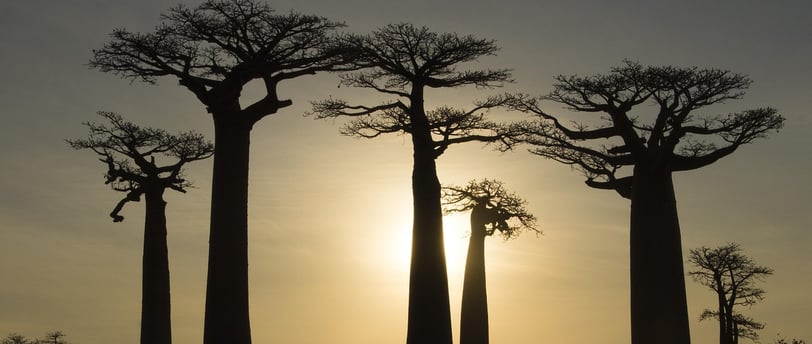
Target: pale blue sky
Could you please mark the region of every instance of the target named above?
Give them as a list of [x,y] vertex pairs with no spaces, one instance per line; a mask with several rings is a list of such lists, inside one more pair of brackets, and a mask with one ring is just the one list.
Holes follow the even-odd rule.
[[[775,106],[787,117],[786,128],[769,139],[760,141],[705,169],[679,174],[676,181],[684,249],[736,241],[757,261],[776,270],[763,285],[768,297],[746,313],[766,323],[762,342],[771,344],[777,333],[811,340],[812,288],[812,188],[806,180],[812,165],[812,123],[808,104],[812,96],[812,5],[805,1],[419,1],[272,1],[280,13],[293,9],[347,22],[349,31],[362,33],[395,21],[495,39],[503,49],[498,56],[483,59],[480,67],[513,68],[516,83],[494,91],[470,89],[428,94],[430,104],[465,105],[488,94],[506,91],[546,93],[555,75],[603,73],[626,58],[644,63],[723,68],[747,74],[755,81],[745,98],[707,110],[722,113],[764,106]],[[0,177],[0,336],[15,331],[30,336],[61,328],[73,343],[137,342],[140,295],[141,204],[127,205],[125,223],[113,224],[106,216],[120,196],[102,184],[103,167],[90,152],[72,151],[62,140],[85,136],[84,121],[95,121],[97,110],[117,111],[133,122],[175,131],[193,129],[212,137],[211,122],[201,105],[173,79],[159,79],[159,87],[133,83],[86,68],[92,50],[105,44],[112,29],[150,30],[173,1],[10,0],[0,4],[0,65],[5,66],[0,84]],[[408,249],[410,156],[408,139],[394,135],[371,142],[339,136],[339,122],[317,122],[300,115],[309,109],[308,102],[333,95],[376,102],[379,95],[337,87],[336,76],[320,75],[282,85],[281,96],[293,98],[295,105],[257,124],[252,136],[250,225],[251,311],[254,342],[308,343],[402,343],[405,333]],[[461,184],[472,178],[500,178],[529,201],[546,235],[487,243],[493,343],[628,343],[628,203],[613,193],[588,189],[577,172],[518,150],[503,155],[476,145],[452,148],[438,163],[442,182]],[[189,175],[198,187],[185,195],[168,195],[169,232],[175,343],[200,342],[207,247],[210,161],[189,166]],[[446,226],[453,319],[457,324],[465,240],[465,217],[450,218]],[[702,308],[713,306],[713,294],[687,280],[693,342],[713,343],[716,326],[697,322]],[[559,105],[545,104],[550,111],[559,111]]]

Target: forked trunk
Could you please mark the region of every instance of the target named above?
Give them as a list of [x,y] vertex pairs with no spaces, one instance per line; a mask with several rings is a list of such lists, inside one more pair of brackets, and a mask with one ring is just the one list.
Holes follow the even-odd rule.
[[203,344],[251,344],[249,315],[248,282],[248,240],[247,218],[248,196],[248,175],[250,134],[252,123],[240,120],[236,113],[214,115],[215,131],[215,153],[214,158],[209,253]]
[[452,344],[451,324],[447,272],[444,249],[441,201],[441,189],[437,174],[433,147],[425,116],[423,116],[422,121],[413,121],[414,131],[412,135],[414,150],[414,162],[412,178],[413,198],[413,228],[410,272],[407,344]]
[[715,279],[717,294],[718,310],[719,332],[719,344],[732,344],[730,336],[728,334],[728,316],[725,305],[726,305],[725,293],[724,292],[724,287],[720,278]]
[[148,189],[145,193],[145,206],[146,210],[142,264],[142,304],[140,344],[171,344],[171,316],[169,271],[165,209],[166,204],[162,197],[163,191],[162,187]]
[[631,296],[632,344],[689,344],[690,340],[679,223],[671,173],[663,168],[652,168],[639,163],[635,168],[631,202],[631,237],[630,241],[631,261]]
[[482,205],[477,205],[471,212],[471,232],[466,261],[461,309],[460,344],[489,344],[489,333],[485,267],[484,246],[486,231],[484,218],[486,210],[484,202]]

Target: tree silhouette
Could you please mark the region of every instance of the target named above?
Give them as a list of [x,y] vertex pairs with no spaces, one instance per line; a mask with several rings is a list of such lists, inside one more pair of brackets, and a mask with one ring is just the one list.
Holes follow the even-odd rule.
[[10,333],[7,337],[3,339],[1,343],[4,344],[38,344],[39,342],[40,341],[34,339],[34,340],[26,338],[26,337],[17,333]]
[[[208,0],[192,10],[182,5],[170,9],[162,18],[162,22],[152,33],[134,33],[119,28],[111,34],[112,40],[101,49],[95,50],[89,66],[105,72],[112,72],[125,78],[153,84],[161,76],[177,77],[180,85],[192,92],[212,115],[215,131],[215,152],[213,174],[211,220],[204,334],[204,343],[213,344],[224,343],[247,344],[251,342],[248,304],[247,219],[249,150],[250,132],[254,124],[263,118],[291,105],[292,101],[278,98],[277,87],[281,82],[320,71],[337,69],[343,55],[332,49],[331,33],[344,25],[321,17],[296,13],[277,14],[265,3],[252,0]],[[262,80],[267,95],[246,107],[241,104],[240,96],[244,86],[252,80]]]
[[[480,182],[474,180],[464,187],[452,186],[443,187],[443,203],[446,213],[471,211],[470,220],[471,229],[465,270],[461,311],[460,344],[488,344],[489,334],[484,247],[485,238],[497,233],[506,240],[517,237],[523,229],[541,233],[534,226],[536,218],[525,209],[525,201],[514,194],[508,192],[500,181],[484,179]],[[512,225],[507,222],[514,218],[518,223]]]
[[700,247],[689,251],[689,262],[697,268],[689,273],[694,280],[716,292],[717,296],[717,310],[704,309],[699,319],[704,320],[710,318],[718,319],[719,325],[719,344],[739,344],[739,338],[758,340],[757,330],[763,329],[764,325],[734,310],[735,306],[750,306],[763,299],[765,290],[755,287],[755,283],[772,274],[773,270],[767,267],[757,265],[752,259],[742,254],[740,245],[732,243],[715,248]]
[[797,339],[793,338],[789,340],[788,340],[784,338],[780,338],[776,340],[775,339],[774,344],[806,344],[806,341],[802,339]]
[[[88,139],[67,140],[74,149],[90,149],[100,156],[100,161],[106,164],[108,169],[105,176],[105,183],[111,185],[114,190],[127,193],[110,214],[114,222],[120,222],[125,218],[119,214],[127,202],[138,201],[144,196],[146,210],[144,231],[141,330],[141,344],[171,344],[170,307],[170,291],[166,220],[165,211],[166,203],[162,197],[166,188],[185,193],[190,184],[182,175],[183,168],[187,163],[208,158],[212,155],[214,147],[199,134],[190,132],[172,135],[160,129],[144,128],[123,120],[121,116],[110,112],[98,112],[101,116],[110,122],[110,126],[91,123],[85,123],[90,132]],[[175,160],[170,164],[159,166],[156,157],[162,160]]]
[[56,330],[58,331],[53,331],[46,333],[45,337],[41,340],[39,342],[43,344],[67,344],[69,343],[61,338],[67,337],[66,336],[63,332]]
[[[661,343],[690,343],[679,223],[672,177],[673,172],[692,170],[709,165],[737,150],[740,146],[766,136],[783,125],[784,118],[771,108],[761,108],[720,116],[696,115],[697,109],[741,97],[751,81],[748,77],[723,70],[692,67],[654,66],[645,67],[627,60],[624,65],[612,69],[610,73],[591,76],[558,76],[552,92],[540,99],[518,94],[509,107],[537,115],[538,121],[522,125],[526,133],[525,141],[534,145],[532,153],[575,167],[587,177],[586,184],[592,188],[614,190],[631,201],[630,233],[632,342],[636,344]],[[550,100],[578,113],[584,113],[594,117],[571,125],[565,123],[563,116],[550,114],[539,107],[540,100]],[[651,120],[647,122],[641,119],[647,115]],[[601,123],[591,127],[586,123]]]
[[339,43],[343,49],[354,52],[354,65],[365,70],[341,75],[341,85],[370,89],[392,98],[378,105],[352,105],[343,100],[333,99],[315,102],[312,113],[318,118],[353,117],[340,133],[350,136],[373,138],[386,133],[405,133],[411,136],[414,161],[412,179],[413,201],[414,207],[407,338],[408,344],[447,343],[452,342],[446,265],[444,255],[440,190],[435,161],[450,145],[473,141],[510,143],[509,136],[504,127],[485,119],[484,111],[504,104],[505,97],[492,97],[478,103],[469,111],[445,107],[427,110],[424,105],[426,88],[446,88],[474,85],[482,87],[498,86],[510,79],[508,70],[456,70],[457,66],[487,55],[493,55],[498,49],[493,41],[449,33],[435,33],[426,28],[403,23],[387,25],[368,35],[343,35]]

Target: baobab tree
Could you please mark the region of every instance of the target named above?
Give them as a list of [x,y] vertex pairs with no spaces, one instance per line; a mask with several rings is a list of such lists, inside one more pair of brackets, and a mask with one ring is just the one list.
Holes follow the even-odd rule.
[[536,217],[526,210],[524,200],[505,189],[501,181],[485,179],[481,181],[472,180],[465,187],[453,186],[443,187],[443,203],[446,214],[450,213],[471,211],[470,220],[470,236],[464,275],[462,303],[461,307],[460,344],[489,344],[489,328],[486,283],[485,256],[485,238],[497,234],[506,240],[517,237],[523,231],[542,233],[535,226]]
[[435,33],[426,28],[403,23],[387,25],[367,35],[343,35],[338,43],[343,49],[354,53],[355,66],[364,70],[341,75],[341,85],[374,90],[389,98],[377,105],[354,105],[339,99],[330,99],[313,103],[313,115],[318,118],[352,117],[340,132],[345,135],[366,138],[374,138],[387,133],[410,134],[413,150],[413,162],[412,187],[414,208],[410,275],[407,344],[450,344],[452,340],[447,275],[443,243],[442,212],[440,197],[441,189],[437,175],[435,161],[450,145],[474,141],[510,143],[510,134],[504,127],[485,118],[484,111],[504,104],[506,97],[492,97],[477,103],[468,111],[443,106],[429,111],[424,106],[427,89],[459,87],[469,85],[492,88],[510,80],[509,70],[457,70],[458,65],[475,60],[480,57],[495,54],[498,49],[494,41],[450,33]]
[[[230,343],[247,344],[251,341],[248,302],[248,237],[247,220],[249,149],[251,128],[260,120],[292,104],[291,100],[278,98],[277,87],[284,81],[322,71],[338,69],[345,55],[332,48],[332,33],[344,24],[318,16],[295,13],[277,14],[265,3],[252,0],[207,0],[194,9],[182,5],[172,8],[162,16],[162,23],[149,33],[134,33],[121,28],[113,31],[110,42],[94,52],[89,65],[104,72],[111,72],[128,79],[154,84],[159,77],[175,78],[201,102],[212,116],[216,141],[212,183],[212,199],[204,331],[204,344]],[[253,80],[261,80],[267,93],[259,100],[244,107],[240,98],[243,87]]]
[[715,318],[719,323],[719,344],[739,344],[739,338],[758,340],[757,330],[763,329],[764,325],[734,310],[735,306],[749,307],[764,298],[765,291],[755,286],[756,282],[762,280],[773,273],[772,269],[758,265],[750,258],[741,253],[741,246],[735,243],[731,243],[715,248],[702,247],[690,250],[688,260],[696,269],[688,273],[696,281],[714,291],[717,297],[717,306],[715,310],[706,309],[702,312],[700,320]]
[[[637,344],[690,343],[680,232],[672,173],[691,170],[707,166],[732,153],[742,146],[764,137],[782,127],[784,119],[775,109],[767,107],[748,110],[721,116],[709,116],[696,114],[708,106],[742,97],[751,80],[747,76],[724,70],[693,67],[645,66],[627,60],[624,65],[612,69],[609,73],[590,76],[558,76],[552,92],[540,98],[517,95],[509,106],[513,109],[528,112],[537,116],[537,121],[525,123],[522,127],[526,134],[523,140],[533,145],[531,153],[572,166],[585,175],[587,185],[593,188],[613,190],[631,201],[630,234],[632,343]],[[540,108],[540,100],[550,100],[587,117],[570,125],[563,115],[554,115]],[[601,123],[591,127],[585,123]]]
[[[110,122],[110,126],[92,123],[85,123],[90,132],[88,138],[67,141],[74,149],[90,149],[98,155],[100,161],[106,165],[105,183],[111,185],[113,190],[126,193],[125,197],[118,202],[110,214],[114,222],[122,222],[124,218],[120,213],[127,202],[139,202],[143,195],[146,207],[142,264],[141,344],[171,344],[171,318],[169,268],[167,243],[166,204],[163,198],[164,191],[168,189],[184,193],[191,183],[182,177],[183,168],[188,163],[208,158],[213,154],[214,146],[197,133],[189,132],[173,135],[161,129],[143,128],[124,120],[120,115],[110,112],[99,112],[99,115]],[[171,164],[161,166],[156,161],[156,156],[161,161],[173,160]]]

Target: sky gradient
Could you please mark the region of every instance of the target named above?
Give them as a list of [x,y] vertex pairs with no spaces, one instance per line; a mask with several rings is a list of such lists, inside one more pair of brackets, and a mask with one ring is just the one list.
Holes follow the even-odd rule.
[[[812,312],[812,186],[805,181],[812,166],[812,126],[808,103],[812,96],[812,28],[807,1],[647,1],[370,1],[274,1],[270,4],[282,13],[294,10],[348,23],[346,31],[364,33],[389,23],[404,22],[497,40],[501,52],[469,66],[473,68],[511,68],[516,82],[496,90],[466,89],[427,93],[427,107],[446,105],[464,107],[491,94],[506,92],[548,93],[556,75],[603,73],[629,59],[648,65],[677,65],[727,69],[748,75],[755,81],[743,99],[708,108],[702,114],[721,114],[764,106],[776,107],[788,120],[781,132],[747,146],[709,167],[674,176],[684,249],[737,242],[753,260],[776,271],[762,284],[767,298],[744,312],[765,324],[761,343],[771,343],[778,335],[812,340],[809,316]],[[113,111],[138,124],[178,131],[194,129],[213,139],[211,119],[192,94],[167,77],[150,86],[86,68],[92,49],[102,47],[114,27],[148,32],[158,23],[159,15],[178,1],[13,0],[0,2],[0,63],[5,66],[0,91],[0,277],[0,337],[14,331],[34,338],[59,328],[76,344],[136,343],[139,334],[141,241],[143,237],[143,204],[131,203],[122,211],[126,221],[114,224],[107,215],[122,195],[103,184],[104,167],[91,151],[73,151],[63,140],[86,136],[82,122],[100,120],[95,111]],[[343,137],[337,132],[343,121],[317,121],[303,116],[312,101],[332,96],[374,103],[384,98],[369,91],[339,87],[336,75],[322,74],[281,84],[279,95],[295,103],[258,123],[252,133],[249,208],[249,275],[253,342],[259,343],[396,343],[405,341],[411,215],[411,144],[406,136],[390,135],[372,141]],[[613,192],[589,189],[579,174],[562,165],[529,154],[524,146],[503,154],[475,143],[451,148],[437,161],[441,183],[461,185],[474,178],[497,178],[528,201],[544,236],[526,235],[515,240],[487,239],[486,247],[492,343],[629,343],[628,202]],[[196,186],[186,194],[166,192],[174,341],[180,344],[202,341],[211,175],[211,160],[188,165],[187,174]],[[445,229],[454,339],[458,338],[459,313],[468,221],[466,215],[446,217]],[[702,309],[714,306],[714,293],[686,278],[693,343],[712,343],[718,339],[716,323],[698,321]],[[490,115],[493,120],[513,120],[527,117],[495,110]],[[260,96],[260,88],[248,87],[243,105]],[[544,110],[566,114],[557,103],[544,103]]]

